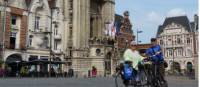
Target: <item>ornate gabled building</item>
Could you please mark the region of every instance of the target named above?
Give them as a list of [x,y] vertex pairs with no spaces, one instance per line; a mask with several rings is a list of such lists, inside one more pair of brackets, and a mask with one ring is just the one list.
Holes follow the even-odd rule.
[[133,34],[132,25],[129,18],[129,13],[130,12],[126,11],[124,12],[124,16],[121,22],[120,30],[116,38],[117,40],[117,47],[119,48],[117,48],[120,53],[123,53],[124,52],[127,47],[128,49],[128,45],[130,42],[135,40],[135,36]]
[[[21,66],[21,64],[20,63],[20,67],[16,67],[16,65],[12,63],[18,63],[16,62],[22,63],[22,61],[44,60],[45,61],[54,60],[58,60],[60,61],[64,59],[62,52],[63,50],[61,46],[62,41],[61,40],[62,28],[63,30],[62,24],[63,26],[62,17],[62,10],[59,3],[61,3],[60,0],[1,0],[1,19],[2,29],[1,27],[3,37],[1,41],[3,50],[2,51],[2,59],[11,69],[14,76],[18,69],[19,71]],[[47,72],[49,70],[48,65],[41,66],[39,65],[35,67],[36,71],[43,70]],[[54,56],[52,57],[50,59],[50,56]]]
[[[3,48],[2,52],[2,56],[1,56],[3,60],[9,59],[7,60],[9,60],[14,56],[19,58],[19,60],[22,60],[22,56],[19,54],[21,54],[25,53],[26,45],[27,27],[28,29],[27,22],[28,18],[27,7],[25,1],[23,0],[21,0],[25,2],[19,2],[16,0],[8,1],[10,0],[3,0],[1,3],[1,31],[3,32],[1,32],[3,36],[2,37],[2,48]],[[12,54],[16,54],[17,55],[12,55]]]
[[[158,42],[161,46],[164,53],[164,57],[167,62],[169,66],[168,66],[167,70],[172,69],[172,67],[174,67],[179,71],[184,69],[188,69],[188,66],[197,66],[197,64],[195,64],[195,61],[197,57],[198,47],[198,17],[196,14],[194,17],[194,22],[190,22],[187,16],[183,16],[169,17],[166,18],[163,24],[158,27],[157,38],[158,38]],[[173,65],[173,61],[174,62],[174,66]],[[193,68],[194,70],[194,67]]]
[[[107,57],[107,62],[105,62],[105,58],[107,54],[109,55],[112,50],[112,46],[109,44],[114,44],[112,40],[108,39],[108,38],[104,32],[105,28],[105,24],[114,20],[115,6],[115,0],[0,0],[1,9],[0,20],[1,18],[0,24],[1,30],[5,32],[0,32],[1,37],[0,38],[0,50],[1,56],[3,61],[11,62],[22,61],[32,61],[36,60],[49,61],[61,61],[65,62],[62,67],[60,66],[56,66],[61,68],[64,73],[70,68],[74,69],[75,74],[80,75],[87,75],[88,70],[92,69],[92,65],[96,67],[99,75],[104,75],[106,66],[107,66],[107,70],[111,73],[111,56]],[[42,70],[46,72],[50,70],[50,64],[42,66],[38,65],[34,67],[38,72]],[[17,71],[13,69],[17,67],[15,66],[10,67],[16,72]]]

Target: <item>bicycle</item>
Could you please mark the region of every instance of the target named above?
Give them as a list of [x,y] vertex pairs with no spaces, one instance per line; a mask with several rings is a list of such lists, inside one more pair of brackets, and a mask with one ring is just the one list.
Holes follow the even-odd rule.
[[[161,73],[159,68],[162,67],[162,63],[156,62],[152,62],[152,67],[150,71],[148,73],[148,79],[152,81],[148,83],[150,84],[148,85],[151,85],[151,87],[168,87],[167,81],[166,81]],[[152,57],[147,58],[151,61],[152,61],[151,58]]]
[[[145,69],[140,69],[138,70],[136,75],[132,75],[134,76],[129,80],[129,82],[128,86],[137,87],[141,87],[148,86],[149,87],[147,84],[147,79],[148,81],[147,76],[147,71],[146,73]],[[121,72],[122,67],[121,68],[120,70],[118,67],[118,70],[115,75],[115,83],[116,87],[118,87],[118,84],[117,77],[121,76],[123,78],[122,72],[121,74],[122,70]]]

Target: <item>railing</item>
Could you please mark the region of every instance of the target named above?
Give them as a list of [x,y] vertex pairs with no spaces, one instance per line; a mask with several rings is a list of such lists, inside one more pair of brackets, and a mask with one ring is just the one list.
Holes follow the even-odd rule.
[[90,45],[103,45],[110,46],[114,46],[115,42],[115,40],[113,39],[107,39],[103,38],[105,39],[90,39],[89,42]]
[[54,54],[62,54],[62,53],[61,49],[57,50],[53,50]]

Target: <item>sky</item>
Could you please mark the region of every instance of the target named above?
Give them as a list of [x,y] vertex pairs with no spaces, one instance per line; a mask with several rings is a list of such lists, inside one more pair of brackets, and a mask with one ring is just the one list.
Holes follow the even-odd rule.
[[116,0],[115,6],[116,14],[123,15],[123,12],[127,10],[128,11],[129,11],[130,16],[130,20],[133,26],[134,35],[136,35],[136,33],[137,29],[143,31],[143,32],[138,34],[139,41],[141,41],[141,43],[149,43],[151,38],[155,37],[157,32],[158,26],[163,24],[164,21],[166,17],[176,16],[185,15],[189,18],[190,21],[193,21],[193,16],[198,13],[198,0]]

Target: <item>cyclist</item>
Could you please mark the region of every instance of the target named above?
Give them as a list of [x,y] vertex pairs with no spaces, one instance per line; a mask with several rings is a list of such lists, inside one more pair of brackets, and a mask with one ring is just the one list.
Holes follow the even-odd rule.
[[[124,60],[124,63],[129,64],[132,66],[133,70],[133,74],[136,75],[137,73],[138,68],[138,64],[142,61],[144,57],[141,56],[137,50],[135,45],[136,45],[134,41],[133,40],[130,44],[128,49],[125,50],[127,51],[125,51],[123,56]],[[123,82],[126,87],[129,85],[129,80],[123,79]],[[123,75],[122,76],[123,78]]]
[[152,46],[146,50],[146,55],[150,57],[152,62],[153,62],[153,63],[152,67],[154,67],[156,63],[157,66],[159,66],[158,71],[158,73],[159,71],[162,78],[162,80],[166,81],[165,80],[164,78],[165,72],[164,61],[163,54],[161,48],[159,44],[157,44],[157,39],[156,38],[152,38],[151,41]]

